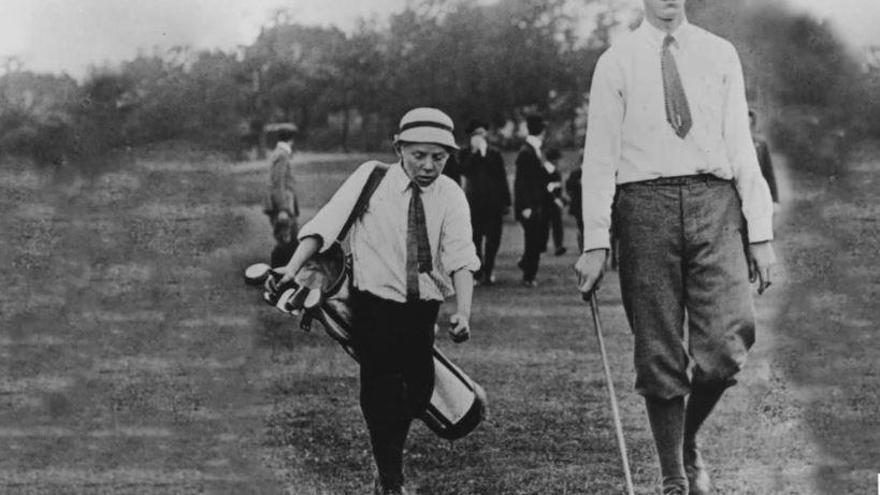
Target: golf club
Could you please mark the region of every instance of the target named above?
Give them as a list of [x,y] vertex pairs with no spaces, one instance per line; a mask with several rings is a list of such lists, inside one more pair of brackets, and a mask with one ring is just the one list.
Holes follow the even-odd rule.
[[618,405],[604,343],[603,334],[600,321],[598,305],[595,291],[592,291],[590,295],[583,294],[584,301],[588,300],[590,305],[596,334],[598,342],[611,404],[613,419],[619,448],[622,460],[627,490],[627,495],[634,495],[634,489],[628,459]]

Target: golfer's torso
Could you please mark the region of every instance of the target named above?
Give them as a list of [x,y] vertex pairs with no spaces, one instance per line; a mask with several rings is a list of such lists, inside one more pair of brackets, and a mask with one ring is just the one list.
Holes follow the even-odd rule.
[[708,173],[726,179],[733,177],[724,130],[731,76],[739,69],[736,54],[728,42],[690,24],[679,34],[672,51],[687,98],[693,125],[684,139],[678,137],[666,119],[661,62],[662,41],[643,26],[634,32],[615,49],[615,64],[620,81],[620,94],[624,108],[617,179],[618,184],[648,180],[660,177],[670,177]]

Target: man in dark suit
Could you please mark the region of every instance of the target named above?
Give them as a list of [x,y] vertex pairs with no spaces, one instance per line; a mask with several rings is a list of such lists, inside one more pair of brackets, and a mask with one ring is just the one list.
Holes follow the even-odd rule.
[[444,175],[452,179],[453,181],[461,186],[462,172],[462,166],[456,154],[449,155],[449,157],[442,173]]
[[540,255],[545,246],[544,227],[545,221],[544,203],[548,181],[548,176],[543,166],[543,158],[542,147],[546,124],[542,116],[536,115],[529,115],[526,120],[528,135],[516,158],[515,195],[515,214],[518,221],[522,224],[524,232],[524,252],[519,264],[523,273],[522,284],[528,287],[536,287],[535,278],[538,270]]
[[495,258],[499,248],[502,232],[503,217],[511,207],[511,200],[504,162],[501,153],[493,147],[489,146],[486,137],[489,127],[486,122],[474,120],[465,129],[470,138],[470,145],[460,153],[460,170],[464,180],[464,188],[470,207],[474,242],[477,254],[482,263],[482,267],[475,275],[475,282],[480,285],[491,285],[496,281],[493,272]]

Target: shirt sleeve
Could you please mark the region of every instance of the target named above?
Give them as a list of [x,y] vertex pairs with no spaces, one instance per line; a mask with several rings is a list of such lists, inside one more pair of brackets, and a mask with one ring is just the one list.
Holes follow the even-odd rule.
[[441,227],[439,257],[444,271],[450,275],[462,269],[466,269],[475,272],[480,269],[481,263],[477,256],[472,234],[470,210],[463,191],[457,187],[444,188],[443,200],[447,205],[446,214]]
[[607,51],[599,59],[594,73],[590,94],[590,105],[581,177],[582,199],[582,214],[584,226],[584,251],[610,247],[611,210],[616,184],[616,175],[620,156],[622,127],[625,112],[624,85],[622,70],[616,62],[612,52]]
[[727,99],[724,106],[723,133],[728,160],[732,167],[734,180],[742,202],[742,211],[747,223],[749,243],[773,240],[772,221],[773,206],[769,188],[761,172],[755,148],[749,127],[748,112],[743,74],[739,56],[731,44],[728,70]]
[[368,162],[361,165],[339,188],[330,199],[315,215],[312,219],[301,228],[298,236],[299,240],[309,237],[317,236],[322,239],[321,253],[326,251],[338,237],[372,171],[376,167],[376,162]]

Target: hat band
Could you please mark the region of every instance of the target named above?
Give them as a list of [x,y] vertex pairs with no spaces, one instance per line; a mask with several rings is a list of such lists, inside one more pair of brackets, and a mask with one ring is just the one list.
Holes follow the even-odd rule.
[[453,127],[438,122],[430,121],[412,121],[414,122],[409,122],[400,126],[399,132],[418,127],[430,127],[442,129],[452,133]]

